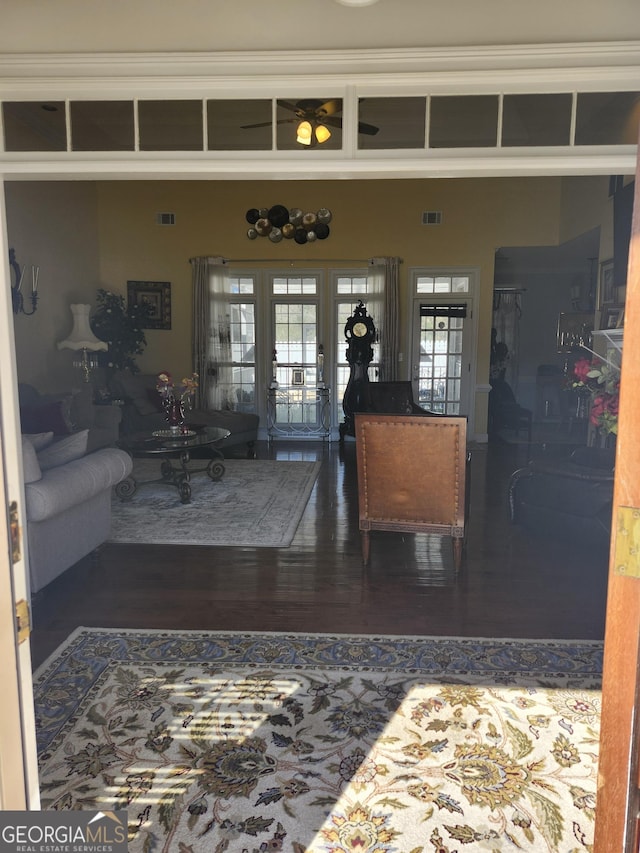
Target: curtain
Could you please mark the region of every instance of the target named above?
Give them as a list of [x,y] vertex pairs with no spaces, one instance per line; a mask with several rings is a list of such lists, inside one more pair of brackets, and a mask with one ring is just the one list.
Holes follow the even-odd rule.
[[220,257],[193,258],[193,355],[194,369],[200,374],[200,386],[197,401],[202,409],[235,409],[237,400],[233,380],[230,306],[224,297],[229,293],[228,270],[224,258]]
[[492,364],[492,370],[504,370],[504,377],[515,394],[517,390],[519,374],[520,320],[522,312],[521,301],[521,293],[515,290],[511,291],[496,289],[494,292],[492,325],[495,332],[492,336],[492,348],[495,349],[494,344],[501,345],[499,363]]
[[231,324],[230,305],[227,299],[229,292],[229,272],[224,259],[219,257],[209,259],[210,328],[209,333],[209,370],[211,374],[211,381],[207,389],[207,398],[210,408],[222,410],[236,409],[237,397],[233,379],[233,361],[231,341]]
[[399,328],[399,269],[400,259],[396,257],[371,258],[372,270],[369,277],[372,293],[379,297],[375,303],[380,306],[378,316],[374,316],[378,332],[379,348],[378,356],[380,381],[396,381],[398,376]]
[[208,370],[208,348],[210,319],[210,311],[208,258],[204,257],[191,258],[192,272],[192,322],[193,326],[192,341],[192,358],[193,370],[199,374],[199,387],[196,394],[195,402],[196,408],[207,409],[208,389],[211,379]]

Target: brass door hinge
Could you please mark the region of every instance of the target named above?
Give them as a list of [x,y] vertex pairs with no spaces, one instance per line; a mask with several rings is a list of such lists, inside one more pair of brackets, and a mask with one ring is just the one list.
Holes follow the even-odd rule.
[[30,637],[31,630],[29,606],[26,600],[22,599],[16,603],[16,624],[18,644],[20,644]]
[[614,556],[614,562],[613,569],[615,574],[636,579],[640,579],[640,508],[619,506],[616,514]]
[[10,532],[12,552],[12,561],[15,565],[21,558],[21,532],[19,522],[18,506],[16,501],[12,501],[9,508],[10,522]]

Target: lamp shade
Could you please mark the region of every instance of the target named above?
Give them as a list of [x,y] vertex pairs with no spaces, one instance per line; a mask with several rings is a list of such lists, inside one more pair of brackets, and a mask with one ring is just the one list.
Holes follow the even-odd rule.
[[98,339],[91,330],[89,320],[89,315],[91,306],[87,304],[71,304],[70,308],[73,315],[73,327],[71,332],[67,339],[60,341],[57,345],[58,349],[84,350],[95,351],[107,351],[109,347],[107,343]]
[[300,144],[306,145],[310,145],[312,140],[312,127],[310,121],[304,120],[298,124],[296,141]]
[[331,137],[331,133],[329,129],[325,125],[319,124],[315,130],[315,135],[318,142],[322,144],[327,141]]

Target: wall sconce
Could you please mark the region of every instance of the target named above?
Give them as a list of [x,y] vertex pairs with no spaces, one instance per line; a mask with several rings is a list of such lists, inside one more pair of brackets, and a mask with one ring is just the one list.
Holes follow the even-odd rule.
[[15,249],[9,249],[9,262],[15,281],[11,283],[13,313],[16,314],[22,313],[28,316],[33,315],[37,309],[38,297],[38,292],[39,266],[31,266],[31,292],[28,297],[31,302],[31,310],[27,311],[24,307],[24,295],[22,291],[25,269],[21,269],[15,257]]
[[73,366],[82,370],[84,382],[89,383],[91,371],[98,367],[97,357],[94,353],[108,350],[108,344],[98,339],[91,330],[89,322],[90,305],[80,304],[71,304],[70,308],[73,315],[73,328],[69,337],[57,344],[58,349],[70,349],[80,354],[73,361]]

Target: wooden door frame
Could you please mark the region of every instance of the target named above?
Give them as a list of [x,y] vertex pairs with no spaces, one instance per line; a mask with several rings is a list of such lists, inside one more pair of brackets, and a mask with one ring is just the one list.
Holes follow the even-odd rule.
[[605,646],[594,853],[638,853],[639,776],[638,753],[640,730],[638,711],[640,707],[639,651],[640,623],[640,579],[622,574],[615,556],[620,523],[628,523],[623,508],[640,508],[640,443],[636,437],[640,418],[640,249],[640,157],[636,171],[634,210],[629,257],[620,398],[619,433],[617,444],[605,638]]

